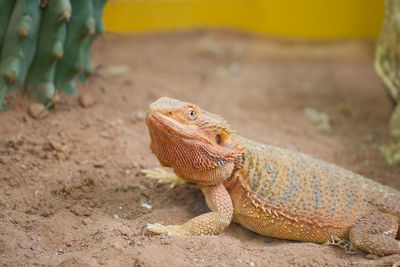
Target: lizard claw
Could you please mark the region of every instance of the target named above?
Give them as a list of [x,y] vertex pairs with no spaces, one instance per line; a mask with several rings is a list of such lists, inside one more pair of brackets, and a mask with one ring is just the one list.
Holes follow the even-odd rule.
[[339,238],[335,236],[331,236],[331,240],[330,240],[324,243],[327,245],[337,246],[343,249],[344,249],[347,254],[357,254],[358,251],[357,248],[352,245],[350,241],[340,238]]
[[157,179],[159,183],[171,184],[170,185],[170,187],[173,188],[177,185],[179,185],[185,183],[185,181],[177,176],[176,174],[170,171],[166,171],[165,169],[161,168],[157,167],[159,168],[149,169],[143,169],[140,171],[145,177],[153,179]]
[[164,234],[168,237],[169,236],[179,236],[186,235],[186,233],[181,229],[180,225],[169,225],[165,226],[161,224],[157,223],[153,223],[155,224],[146,224],[142,229],[142,235],[145,234],[149,233],[160,234]]
[[152,224],[148,223],[149,224],[144,225],[142,229],[142,233],[143,235],[148,233],[161,234],[167,234],[166,226],[161,225],[163,224],[156,223]]

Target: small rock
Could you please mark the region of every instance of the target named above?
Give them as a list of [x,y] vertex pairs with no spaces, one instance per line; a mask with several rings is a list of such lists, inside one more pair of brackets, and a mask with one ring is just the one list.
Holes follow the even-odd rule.
[[59,152],[63,151],[63,147],[62,144],[56,141],[52,140],[51,141],[50,139],[49,144],[51,147],[52,148],[57,151]]
[[45,151],[52,151],[54,148],[49,144],[51,143],[46,142],[48,143],[44,143],[42,147],[42,150]]
[[132,119],[132,122],[135,123],[140,122],[138,121],[143,121],[145,119],[146,115],[146,113],[142,111],[138,111],[138,113],[137,111]]
[[48,116],[49,114],[48,110],[46,108],[43,104],[37,103],[32,103],[28,108],[28,114],[33,118],[39,120],[44,118]]
[[79,104],[84,108],[86,108],[91,107],[95,105],[95,101],[91,95],[87,93],[81,93],[79,97]]
[[316,127],[318,131],[326,133],[331,133],[332,129],[331,122],[329,117],[326,113],[318,111],[312,108],[308,107],[305,107],[303,111],[306,117],[312,122],[313,122]]
[[113,127],[117,126],[118,125],[123,125],[124,123],[122,119],[121,118],[117,118],[115,119],[108,124],[108,126],[112,128]]
[[[131,162],[131,166],[135,169],[140,169],[141,167],[139,163],[135,162]],[[1,162],[1,157],[0,159],[0,164]]]
[[78,203],[78,204],[73,205],[70,209],[71,212],[75,215],[79,217],[86,216],[91,216],[91,211],[85,207]]
[[265,238],[264,242],[270,244],[268,243],[272,243],[274,240],[274,238],[268,237],[266,238]]
[[84,225],[88,225],[92,223],[91,219],[90,219],[86,217],[87,218],[82,219],[82,224]]
[[141,206],[147,208],[148,209],[152,209],[152,206],[148,204],[144,203],[143,202]]
[[105,162],[96,162],[92,165],[96,168],[103,168],[105,166]]
[[126,65],[117,65],[119,66],[114,66],[106,67],[98,71],[100,74],[106,76],[106,77],[117,76],[128,74],[131,72],[131,67]]
[[46,217],[47,218],[53,215],[54,213],[54,212],[50,210],[46,210],[44,211],[40,214],[42,217]]

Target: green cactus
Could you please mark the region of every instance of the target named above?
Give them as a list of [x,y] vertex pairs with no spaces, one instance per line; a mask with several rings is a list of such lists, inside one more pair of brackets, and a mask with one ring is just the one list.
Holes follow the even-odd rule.
[[89,76],[92,70],[91,61],[91,56],[90,49],[94,40],[100,35],[104,32],[104,26],[102,20],[102,18],[104,6],[107,1],[108,0],[93,0],[94,15],[95,21],[95,33],[88,38],[85,42],[83,56],[84,54],[84,72],[80,73],[78,77],[79,81],[84,82],[85,82],[87,76]]
[[80,73],[83,80],[91,72],[90,53],[90,48],[95,38],[104,31],[101,19],[106,0],[0,0],[0,112],[4,107],[4,99],[7,93],[14,91],[18,88],[24,87],[24,92],[31,98],[45,104],[53,98],[56,89],[65,93],[77,95],[75,80]]
[[3,41],[0,57],[0,103],[2,102],[6,93],[15,89],[16,85],[22,85],[25,79],[29,67],[33,59],[36,48],[37,36],[40,19],[40,6],[41,0],[17,0],[13,8],[7,28]]
[[84,70],[85,49],[84,48],[85,43],[88,38],[95,33],[95,23],[93,5],[92,0],[71,0],[73,13],[70,21],[67,26],[67,37],[65,42],[64,55],[63,59],[58,63],[56,68],[55,83],[57,89],[65,93],[75,95],[77,94],[75,82],[74,80],[78,74]]
[[38,40],[38,44],[35,57],[29,71],[25,85],[25,91],[30,98],[43,103],[47,103],[53,96],[55,88],[54,83],[55,70],[57,61],[63,57],[63,48],[66,35],[66,23],[69,19],[71,15],[71,5],[69,0],[51,0],[46,7],[44,7],[42,18],[40,25]]
[[6,32],[7,27],[12,10],[13,6],[14,6],[15,0],[1,0],[0,3],[0,51],[1,49],[2,43],[4,36]]

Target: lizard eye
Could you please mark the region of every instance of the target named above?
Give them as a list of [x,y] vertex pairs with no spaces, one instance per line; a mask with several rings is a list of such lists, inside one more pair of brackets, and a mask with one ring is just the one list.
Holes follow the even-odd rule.
[[190,110],[189,110],[188,114],[190,119],[195,119],[196,115],[196,112],[192,109]]

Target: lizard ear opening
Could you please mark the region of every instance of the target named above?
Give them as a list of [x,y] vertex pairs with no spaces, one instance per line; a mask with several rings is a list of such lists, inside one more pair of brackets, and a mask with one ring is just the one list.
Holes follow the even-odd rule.
[[222,141],[220,133],[219,135],[218,133],[215,137],[215,141],[218,145],[221,144]]

